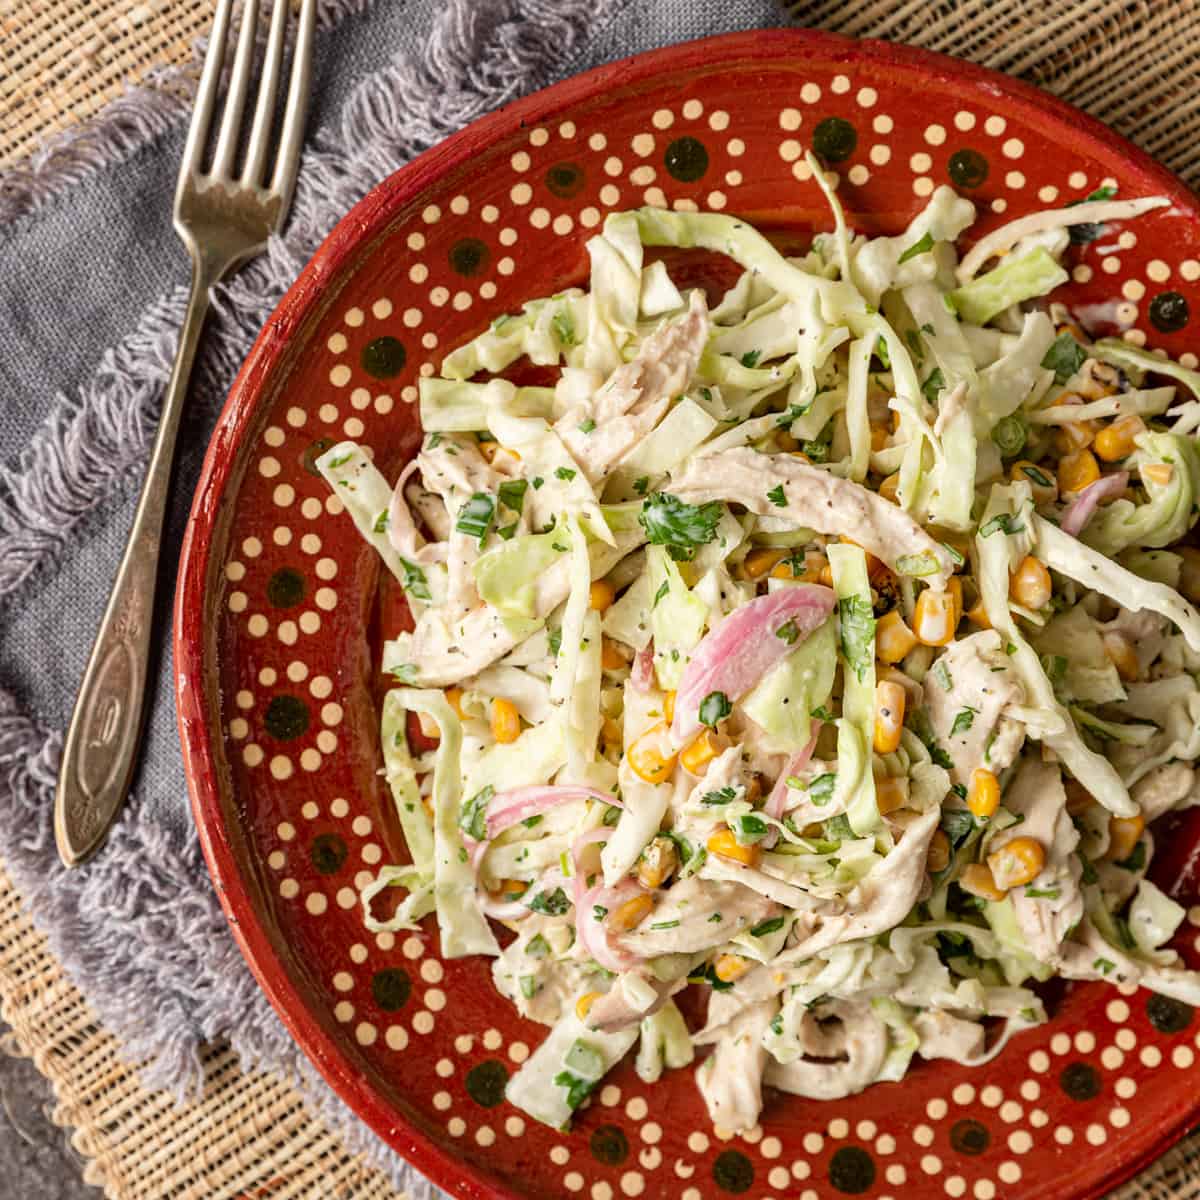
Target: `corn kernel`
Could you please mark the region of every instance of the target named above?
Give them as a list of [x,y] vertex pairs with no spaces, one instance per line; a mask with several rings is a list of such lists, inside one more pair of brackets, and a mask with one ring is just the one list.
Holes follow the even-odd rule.
[[489,889],[494,895],[514,899],[522,895],[528,889],[529,885],[527,881],[512,879],[501,879],[493,889]]
[[726,983],[731,983],[748,973],[754,964],[752,960],[735,954],[725,953],[718,956],[714,963],[714,973],[719,980]]
[[783,549],[761,547],[750,550],[743,561],[742,568],[742,574],[746,579],[757,580],[770,572],[784,559],[788,557],[788,552]]
[[967,618],[982,629],[992,629],[990,620],[987,615],[986,608],[980,598],[971,608],[966,611]]
[[1147,429],[1140,416],[1130,415],[1114,421],[1098,433],[1093,444],[1093,453],[1105,462],[1115,462],[1127,457],[1135,448],[1134,438]]
[[894,504],[898,502],[897,497],[900,476],[898,471],[883,479],[878,490],[878,495],[883,498]]
[[793,452],[791,456],[806,464],[811,465],[812,459],[804,452],[798,450]]
[[1118,390],[1119,375],[1117,369],[1109,364],[1095,359],[1088,359],[1080,371],[1078,392],[1085,400],[1098,400],[1115,394]]
[[664,693],[663,700],[663,707],[664,719],[668,725],[672,723],[675,709],[676,693],[674,690],[669,690]]
[[918,595],[914,611],[913,632],[922,644],[930,646],[944,646],[953,639],[957,621],[957,616],[954,598],[950,592],[937,592],[927,588]]
[[1073,779],[1064,780],[1066,796],[1066,809],[1069,816],[1079,816],[1096,803],[1095,797],[1078,781]]
[[1057,477],[1059,488],[1061,493],[1077,492],[1095,482],[1100,476],[1099,466],[1094,455],[1089,450],[1083,449],[1076,452],[1066,454],[1059,462]]
[[908,626],[897,609],[893,609],[879,618],[876,628],[876,653],[882,661],[889,664],[899,662],[911,652],[918,644],[916,636]]
[[1170,484],[1173,477],[1174,469],[1172,465],[1167,463],[1151,463],[1141,467],[1141,476],[1145,482],[1165,487]]
[[479,443],[479,451],[484,460],[490,464],[494,461],[499,448],[499,444],[493,440]]
[[871,452],[878,452],[882,450],[887,446],[889,435],[887,428],[881,425],[871,425],[870,442]]
[[615,589],[612,583],[602,578],[591,582],[589,593],[589,608],[603,614],[613,603],[615,599]]
[[621,748],[623,744],[623,730],[621,722],[606,716],[602,721],[601,732],[602,739],[606,746],[611,747]]
[[961,578],[952,576],[947,582],[946,591],[953,603],[953,620],[955,628],[961,621],[963,614],[963,590]]
[[1109,861],[1122,862],[1132,854],[1145,830],[1145,817],[1139,812],[1135,816],[1127,818],[1111,817],[1109,823],[1110,842],[1104,857]]
[[884,816],[905,806],[909,800],[909,782],[907,777],[900,777],[877,775],[874,781],[875,785],[876,805],[880,815]]
[[722,858],[750,866],[757,866],[761,857],[761,850],[757,844],[744,846],[738,843],[732,831],[726,827],[713,833],[707,840],[706,844],[708,851]]
[[831,567],[828,564],[820,568],[818,580],[820,584],[829,587],[833,587],[833,576]]
[[997,885],[990,868],[985,863],[973,863],[964,868],[957,881],[962,889],[972,895],[991,901],[1003,901],[1007,893]]
[[582,1021],[586,1020],[589,1012],[596,999],[600,997],[601,993],[593,991],[580,995],[576,1001],[575,1010],[577,1017]]
[[[1055,444],[1060,454],[1067,454],[1087,448],[1094,439],[1096,432],[1096,423],[1092,421],[1077,421],[1058,426],[1055,436]],[[1054,403],[1059,404],[1078,404],[1079,398],[1071,394],[1064,394]]]
[[938,829],[934,833],[928,850],[926,868],[929,873],[935,874],[946,869],[949,864],[951,851],[949,840],[944,831]]
[[666,782],[674,771],[678,755],[671,750],[665,723],[660,722],[651,727],[629,746],[627,756],[631,768],[637,775],[648,783],[659,784]]
[[1041,843],[1032,837],[1022,836],[1014,839],[988,855],[987,862],[997,886],[1006,890],[1029,883],[1041,873],[1045,864],[1045,850]]
[[678,858],[674,844],[669,838],[659,836],[655,838],[646,846],[638,863],[637,876],[639,883],[647,889],[659,888],[673,874],[678,864]]
[[710,762],[722,751],[716,736],[712,730],[705,729],[679,753],[679,763],[692,775],[702,775],[706,770]]
[[1027,460],[1019,460],[1013,464],[1010,470],[1010,478],[1015,482],[1023,482],[1029,485],[1035,505],[1041,505],[1054,502],[1058,496],[1058,488],[1053,470]]
[[467,719],[467,714],[462,707],[462,701],[464,693],[462,688],[457,687],[451,687],[446,689],[444,694],[448,704],[451,708],[461,720]]
[[1106,655],[1115,667],[1120,678],[1126,682],[1134,681],[1139,677],[1140,669],[1137,652],[1131,639],[1125,635],[1115,632],[1106,632],[1103,636],[1103,644]]
[[764,793],[763,778],[760,774],[754,773],[750,778],[745,788],[745,800],[752,805],[757,803],[762,797]]
[[1187,599],[1193,603],[1200,603],[1200,549],[1190,546],[1174,548],[1174,553],[1179,554],[1182,559],[1182,564],[1179,589]]
[[903,687],[893,682],[881,682],[876,685],[873,746],[876,753],[887,754],[895,752],[899,746],[906,705],[906,693]]
[[614,640],[604,637],[602,641],[601,650],[601,665],[603,670],[610,671],[621,670],[629,665],[628,660]]
[[977,767],[971,774],[967,798],[967,806],[973,815],[981,819],[991,818],[999,807],[1000,792],[997,776],[989,770]]
[[496,741],[505,744],[515,742],[520,735],[521,729],[520,718],[515,704],[505,698],[496,698],[492,703],[491,730]]
[[798,450],[800,443],[790,432],[783,430],[776,431],[776,445],[780,451],[791,453]]
[[605,924],[611,931],[619,933],[627,932],[638,926],[654,908],[654,900],[649,894],[640,893],[623,902],[610,912],[605,919]]
[[1037,611],[1049,603],[1052,591],[1052,581],[1048,570],[1042,562],[1032,555],[1026,555],[1010,578],[1009,594],[1015,602],[1030,610]]

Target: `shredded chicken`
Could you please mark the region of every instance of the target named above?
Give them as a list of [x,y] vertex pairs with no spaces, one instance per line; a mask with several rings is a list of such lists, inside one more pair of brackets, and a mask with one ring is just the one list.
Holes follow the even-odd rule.
[[[923,579],[941,591],[955,567],[945,547],[926,533],[907,513],[863,486],[807,465],[788,455],[764,455],[744,447],[705,454],[693,460],[671,483],[671,492],[690,503],[720,500],[738,503],[757,515],[787,519],[795,525],[833,536],[846,535],[895,570],[904,556],[925,555],[937,568]],[[776,490],[777,500],[767,494]]]

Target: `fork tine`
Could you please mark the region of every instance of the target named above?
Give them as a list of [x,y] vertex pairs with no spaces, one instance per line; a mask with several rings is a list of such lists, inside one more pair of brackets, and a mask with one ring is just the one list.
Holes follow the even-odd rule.
[[243,113],[252,70],[258,15],[259,0],[243,0],[241,26],[225,106],[213,159],[212,174],[219,177],[228,177],[232,175]]
[[196,97],[196,101],[181,162],[180,181],[199,171],[209,131],[221,71],[233,0],[217,0],[216,12]]
[[253,187],[260,186],[268,147],[282,58],[289,0],[274,0],[270,26],[252,127],[247,147],[246,159],[241,178],[242,185]]
[[282,199],[281,213],[287,211],[297,174],[310,86],[311,64],[315,19],[316,0],[303,0],[295,43],[288,95],[278,152],[271,187]]

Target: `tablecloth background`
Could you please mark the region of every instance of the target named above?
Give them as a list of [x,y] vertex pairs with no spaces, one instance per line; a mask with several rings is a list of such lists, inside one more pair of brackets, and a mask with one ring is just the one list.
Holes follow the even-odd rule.
[[[235,951],[204,873],[187,813],[164,655],[145,762],[131,803],[104,857],[83,872],[63,873],[54,861],[49,808],[60,737],[104,595],[130,516],[181,313],[185,263],[169,228],[169,201],[194,73],[191,39],[208,24],[208,4],[185,0],[6,0],[0,7],[0,747],[0,841],[12,880],[0,873],[0,1012],[60,1097],[55,1119],[72,1129],[89,1177],[113,1197],[236,1196],[390,1197],[407,1183],[415,1196],[428,1190],[332,1097],[288,1041]],[[209,428],[239,361],[270,308],[338,216],[380,177],[469,119],[537,86],[626,53],[709,33],[795,21],[954,53],[1040,83],[1112,123],[1193,182],[1200,176],[1200,104],[1194,96],[1194,48],[1200,29],[1198,1],[952,0],[779,3],[759,0],[324,0],[311,139],[287,237],[225,289],[204,345],[187,422],[171,537],[178,538]],[[1124,1197],[1189,1198],[1200,1193],[1200,1148],[1185,1144],[1121,1192]],[[114,100],[136,76],[145,86]]]

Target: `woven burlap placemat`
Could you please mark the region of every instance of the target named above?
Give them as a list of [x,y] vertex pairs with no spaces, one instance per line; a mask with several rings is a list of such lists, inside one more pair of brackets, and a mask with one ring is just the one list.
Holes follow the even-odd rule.
[[[228,1048],[214,1045],[206,1054],[207,1087],[201,1099],[180,1110],[166,1094],[146,1091],[120,1057],[120,1043],[98,1024],[83,995],[68,980],[0,867],[0,1015],[13,1029],[7,1048],[30,1058],[53,1086],[58,1101],[52,1119],[72,1132],[72,1144],[87,1161],[84,1177],[114,1200],[240,1199],[399,1200],[387,1181],[348,1153],[287,1083],[268,1075],[243,1072]],[[1195,46],[1200,43],[1200,0],[828,0],[790,5],[799,20],[854,35],[907,41],[1022,76],[1102,117],[1195,185],[1200,182],[1200,101],[1195,88]],[[0,166],[22,159],[59,131],[86,119],[154,68],[191,62],[193,42],[211,20],[211,0],[0,0]],[[1200,1195],[1200,1137],[1175,1148],[1118,1193],[1113,1200],[1193,1200]]]

